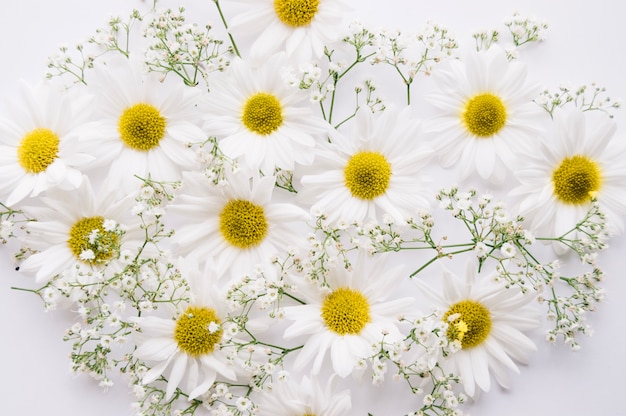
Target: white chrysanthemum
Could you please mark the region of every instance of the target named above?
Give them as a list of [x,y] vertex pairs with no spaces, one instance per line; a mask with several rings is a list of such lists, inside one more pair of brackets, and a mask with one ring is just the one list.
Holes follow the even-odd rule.
[[88,177],[84,177],[80,186],[76,191],[48,191],[47,196],[38,198],[44,205],[40,207],[25,207],[24,211],[36,220],[27,224],[28,234],[24,244],[38,252],[27,258],[20,266],[20,271],[33,274],[38,282],[44,282],[63,272],[77,270],[94,270],[101,271],[105,265],[105,273],[114,273],[123,267],[118,258],[121,252],[127,250],[135,251],[140,245],[141,234],[137,218],[131,215],[131,207],[134,202],[133,198],[120,192],[118,188],[107,187],[106,181],[95,194]]
[[427,209],[430,190],[423,186],[426,177],[422,173],[433,151],[425,146],[419,123],[411,113],[411,107],[399,111],[390,108],[381,114],[375,115],[368,111],[358,111],[352,134],[345,137],[335,136],[332,143],[318,148],[314,165],[307,170],[301,180],[303,186],[300,197],[311,206],[312,211],[321,212],[330,220],[359,221],[387,214],[399,221],[412,217],[421,209]]
[[538,313],[531,308],[529,304],[535,297],[523,293],[517,288],[507,288],[502,284],[494,282],[490,275],[477,278],[477,264],[469,260],[464,279],[453,276],[450,271],[444,269],[442,279],[443,286],[441,291],[430,287],[421,280],[417,281],[418,286],[430,300],[434,302],[434,308],[443,313],[443,318],[448,324],[447,338],[452,342],[460,341],[461,349],[449,355],[445,360],[445,365],[450,365],[453,372],[460,375],[466,394],[474,396],[476,386],[485,391],[490,389],[490,371],[501,386],[507,387],[509,370],[520,372],[514,360],[525,364],[529,353],[536,350],[535,344],[521,332],[538,327],[540,323]]
[[45,190],[53,188],[68,190],[78,188],[82,179],[82,173],[78,170],[94,160],[93,156],[80,152],[76,128],[88,120],[91,106],[90,97],[82,89],[74,94],[57,92],[50,84],[42,84],[35,87],[24,83],[21,87],[23,105],[8,108],[12,113],[11,118],[0,121],[0,196],[6,199],[6,203],[11,206],[30,196],[35,197]]
[[236,0],[244,10],[230,20],[230,27],[235,33],[239,32],[243,35],[254,34],[256,38],[251,45],[250,52],[255,60],[264,59],[276,52],[285,50],[289,56],[301,61],[308,60],[313,56],[319,58],[323,55],[325,46],[337,40],[342,34],[342,22],[348,9],[344,2],[340,0]]
[[188,148],[188,144],[205,140],[206,136],[199,127],[201,117],[197,109],[197,97],[193,90],[175,79],[160,80],[158,73],[143,73],[143,63],[130,59],[120,59],[98,68],[99,72],[93,91],[98,94],[98,120],[83,131],[84,142],[98,154],[98,164],[109,165],[107,179],[121,186],[125,189],[138,189],[140,184],[134,175],[146,178],[149,174],[153,180],[173,181],[181,179],[181,170],[191,168],[195,161],[195,153]]
[[334,378],[330,378],[324,387],[315,379],[304,376],[301,381],[297,383],[289,379],[273,383],[271,391],[264,391],[260,399],[259,408],[261,415],[284,416],[307,416],[343,416],[349,413],[351,409],[351,399],[349,389],[337,392],[334,385]]
[[[626,147],[619,140],[612,140],[616,129],[615,123],[603,113],[594,115],[575,109],[570,111],[556,111],[554,117],[554,137],[543,141],[538,149],[525,154],[525,167],[514,173],[522,185],[513,190],[511,194],[521,196],[520,214],[529,219],[536,234],[545,234],[550,237],[558,237],[571,230],[583,218],[590,208],[592,196],[597,199],[613,230],[621,233],[623,226],[622,216],[626,210]],[[558,245],[553,246],[558,252],[562,252],[565,247]]]
[[272,201],[275,180],[273,176],[260,177],[241,171],[235,174],[226,169],[226,184],[216,186],[200,173],[185,173],[181,193],[170,207],[171,212],[185,217],[185,224],[177,228],[174,241],[181,251],[202,259],[215,257],[219,275],[229,274],[236,279],[252,274],[259,265],[266,274],[273,271],[272,260],[275,255],[286,252],[289,247],[298,245],[298,241],[305,242],[301,232],[307,218],[306,211],[290,203],[277,203]]
[[315,284],[309,282],[298,284],[299,295],[307,304],[284,308],[285,318],[294,322],[284,331],[284,338],[291,339],[301,336],[308,336],[294,363],[296,370],[300,370],[312,361],[312,373],[317,375],[328,350],[334,372],[341,377],[346,377],[351,373],[360,359],[370,356],[372,346],[380,341],[384,335],[386,341],[393,342],[402,338],[399,328],[397,317],[406,312],[415,302],[410,298],[390,298],[401,282],[402,274],[402,265],[388,270],[383,257],[371,258],[364,255],[355,262],[353,271],[348,271],[340,266],[330,271],[327,277],[328,287],[321,288],[319,283]]
[[228,364],[227,352],[219,347],[225,334],[223,323],[227,316],[226,300],[215,284],[219,278],[209,261],[203,271],[181,261],[181,272],[187,278],[191,291],[192,301],[176,314],[175,319],[152,316],[138,317],[133,320],[141,331],[137,333],[137,347],[133,355],[151,365],[141,382],[145,384],[151,383],[167,373],[166,399],[170,399],[179,386],[192,399],[204,394],[213,384],[218,376],[231,380],[236,380],[236,374],[232,366]]
[[283,56],[276,55],[257,68],[252,68],[246,61],[234,60],[228,71],[214,81],[212,90],[208,96],[208,108],[205,129],[220,139],[220,148],[225,155],[233,159],[242,157],[251,168],[260,169],[263,173],[271,175],[276,167],[287,170],[293,170],[295,164],[308,165],[312,163],[314,147],[317,141],[326,140],[330,125],[313,113],[307,102],[307,95],[301,91],[287,86],[278,74],[286,63]]
[[437,133],[434,146],[443,167],[456,166],[463,180],[476,172],[483,179],[496,183],[503,182],[509,170],[514,169],[517,165],[516,159],[518,152],[532,148],[546,116],[533,101],[539,91],[539,87],[526,81],[526,68],[521,62],[509,62],[504,51],[495,45],[488,50],[469,54],[464,61],[448,60],[448,68],[437,71],[433,76],[441,91],[429,96],[429,101],[439,109],[439,115],[431,120],[430,128]]

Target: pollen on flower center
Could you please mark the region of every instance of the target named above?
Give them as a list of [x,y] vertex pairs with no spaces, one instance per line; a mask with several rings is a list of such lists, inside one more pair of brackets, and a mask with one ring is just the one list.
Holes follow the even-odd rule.
[[160,140],[165,136],[166,120],[161,114],[157,108],[149,104],[144,103],[140,103],[131,106],[125,109],[119,119],[118,128],[122,141],[129,147],[135,150],[142,151],[148,151],[159,145]]
[[383,155],[377,152],[363,151],[354,154],[348,162],[344,170],[344,181],[346,186],[350,191],[353,196],[365,200],[371,200],[385,193],[388,187],[392,172],[390,164]]
[[260,92],[248,98],[243,107],[242,120],[245,127],[249,130],[260,135],[268,135],[277,130],[283,124],[282,107],[280,102],[274,95],[266,93]]
[[227,242],[236,247],[244,249],[255,246],[263,241],[266,236],[268,229],[268,224],[265,216],[263,207],[246,200],[237,200],[229,200],[222,210],[219,217],[220,223],[220,231]]
[[450,341],[457,340],[461,342],[462,348],[470,348],[481,344],[486,339],[490,332],[492,324],[490,312],[485,306],[478,302],[471,300],[464,300],[453,305],[446,313],[443,318],[445,322],[450,320],[448,318],[454,315],[452,322],[448,322],[449,324],[447,336]]
[[23,137],[17,150],[18,161],[22,168],[29,173],[35,174],[45,171],[50,164],[52,164],[57,157],[59,149],[59,138],[55,133],[48,129],[44,128],[37,128],[28,133]]
[[294,27],[298,27],[305,26],[311,23],[318,11],[320,0],[274,0],[274,7],[276,14],[280,21],[289,26]]
[[[96,264],[104,262],[111,259],[119,250],[119,239],[118,234],[104,229],[104,218],[99,216],[80,218],[71,228],[69,232],[69,237],[67,241],[68,246],[76,258],[90,264]],[[90,250],[94,255],[87,259],[81,256],[84,252]]]
[[467,129],[472,135],[483,138],[490,137],[497,133],[506,125],[507,113],[505,105],[499,97],[490,93],[483,93],[475,96],[466,103],[462,115],[462,119]]
[[[177,320],[174,333],[174,338],[177,343],[180,350],[192,356],[198,356],[208,354],[212,352],[217,344],[221,341],[223,333],[221,326],[221,322],[217,315],[216,311],[212,308],[189,306]],[[212,331],[210,328],[216,325],[218,329]]]
[[366,297],[358,291],[344,287],[335,290],[325,297],[321,311],[321,315],[327,327],[334,332],[341,335],[358,335],[371,320],[370,313],[370,306]]
[[560,201],[570,204],[581,204],[589,201],[592,196],[600,189],[601,183],[601,172],[599,166],[595,162],[584,156],[578,155],[565,158],[558,167],[553,172],[552,179],[555,195]]

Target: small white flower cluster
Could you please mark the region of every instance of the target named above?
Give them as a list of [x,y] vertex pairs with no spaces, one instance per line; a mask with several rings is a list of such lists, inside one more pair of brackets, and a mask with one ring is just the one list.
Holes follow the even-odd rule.
[[220,51],[223,41],[212,37],[210,24],[202,27],[194,23],[185,23],[184,7],[180,7],[177,11],[169,9],[158,11],[149,21],[143,33],[149,44],[146,53],[146,64],[151,71],[159,72],[165,75],[170,72],[174,72],[181,76],[186,84],[193,86],[199,83],[199,75],[208,83],[209,73],[216,71],[224,71],[230,64],[230,56],[233,51],[229,49],[225,52]]
[[131,209],[132,214],[140,217],[142,221],[142,228],[147,229],[152,227],[160,231],[154,235],[156,236],[165,230],[161,220],[164,214],[164,206],[173,201],[177,190],[182,186],[180,181],[169,182],[159,181],[154,181],[149,178],[138,178],[143,182],[135,197],[135,204]]
[[372,64],[383,63],[393,66],[398,72],[407,86],[411,84],[416,76],[422,71],[425,75],[430,75],[436,65],[446,59],[455,57],[455,50],[459,47],[456,40],[447,29],[434,22],[428,22],[425,28],[419,33],[410,33],[386,30],[384,29],[376,33],[374,44],[376,51],[370,61]]
[[621,108],[621,100],[614,100],[610,97],[606,95],[606,88],[593,83],[588,85],[584,84],[577,86],[573,86],[568,83],[563,83],[556,90],[552,91],[547,89],[542,91],[534,101],[552,115],[557,108],[561,108],[567,105],[572,105],[584,111],[600,111],[604,112],[611,118],[613,118],[612,110]]
[[581,347],[577,339],[578,334],[589,336],[593,335],[593,330],[586,322],[587,313],[595,310],[597,304],[604,300],[605,291],[597,286],[604,278],[602,271],[596,268],[591,271],[576,277],[553,276],[568,285],[572,292],[570,296],[553,296],[552,298],[540,296],[539,300],[549,305],[548,318],[554,322],[554,328],[549,330],[546,335],[546,340],[554,344],[561,337],[564,343],[571,347],[573,351],[578,351]]
[[[255,303],[258,309],[262,311],[269,311],[268,314],[271,318],[283,318],[283,313],[281,303],[283,297],[286,291],[294,293],[296,289],[295,285],[286,282],[282,279],[278,280],[266,279],[261,272],[256,278],[246,276],[237,283],[231,286],[226,297],[231,304],[231,309],[248,309],[247,305]],[[286,271],[281,272],[286,274]]]
[[498,42],[500,33],[495,29],[487,30],[489,29],[483,29],[472,34],[475,41],[477,51],[488,50],[490,47]]
[[[546,32],[548,28],[547,22],[543,21],[539,21],[534,17],[530,17],[522,16],[518,11],[511,16],[505,19],[504,24],[508,31],[511,37],[511,43],[503,46],[506,55],[509,60],[513,60],[519,58],[519,48],[523,45],[535,42],[543,41],[546,37]],[[482,29],[471,35],[474,39],[477,51],[487,50],[493,45],[498,43],[501,39],[501,32],[496,29]]]
[[[51,71],[46,74],[47,79],[69,75],[73,79],[73,83],[81,83],[86,84],[86,74],[87,70],[93,68],[97,59],[106,53],[112,51],[121,54],[126,57],[130,56],[130,51],[128,47],[131,34],[131,29],[135,23],[144,20],[139,11],[134,9],[126,22],[120,16],[114,16],[109,18],[106,28],[98,28],[93,36],[89,38],[86,45],[82,43],[78,43],[74,47],[79,56],[77,57],[70,53],[70,48],[66,45],[61,45],[56,53],[52,55],[48,58],[48,67]],[[95,46],[93,48],[85,48],[89,45]]]
[[[349,27],[349,34],[341,40],[344,44],[354,48],[354,57],[341,47],[332,50],[326,49],[325,56],[328,61],[327,65],[320,62],[304,62],[299,64],[297,68],[289,67],[282,69],[282,77],[286,85],[296,88],[310,90],[310,102],[321,104],[324,118],[331,123],[335,96],[337,92],[337,86],[340,80],[346,76],[354,67],[367,61],[374,54],[368,49],[373,47],[376,35],[358,22],[353,22]],[[362,105],[369,107],[372,112],[382,111],[386,108],[382,99],[374,95],[376,88],[373,80],[369,78],[355,85],[354,90],[356,97],[356,104],[354,112],[335,125],[337,127],[353,117]],[[328,109],[324,108],[323,103],[330,101]],[[363,92],[365,102],[361,103],[360,97]]]
[[9,219],[5,219],[0,222],[0,242],[4,244],[6,244],[8,240],[9,239],[14,236],[14,231],[15,223],[11,220]]
[[[378,344],[373,346],[373,355],[368,358],[372,369],[372,384],[379,384],[384,381],[385,374],[388,368],[388,362],[396,368],[393,378],[396,381],[404,380],[415,394],[424,394],[426,388],[436,391],[442,387],[439,383],[447,384],[451,381],[447,378],[440,380],[436,376],[440,371],[439,364],[446,355],[452,354],[460,348],[459,342],[455,341],[451,343],[446,335],[448,324],[442,318],[440,314],[433,314],[412,319],[400,317],[400,321],[411,326],[406,340],[392,343],[388,343],[384,339]],[[424,397],[424,404],[429,406],[428,399]]]
[[548,23],[544,21],[540,21],[535,17],[522,16],[518,11],[510,17],[505,20],[504,24],[509,30],[513,38],[513,41],[516,47],[518,47],[526,43],[537,41],[541,41],[546,39],[546,31],[548,28]]

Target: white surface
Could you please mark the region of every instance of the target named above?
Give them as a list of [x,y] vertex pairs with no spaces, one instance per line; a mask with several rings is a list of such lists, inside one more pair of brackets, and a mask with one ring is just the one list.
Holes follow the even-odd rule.
[[[436,21],[451,29],[462,43],[472,42],[470,34],[479,28],[499,26],[504,18],[516,10],[544,18],[550,23],[547,42],[523,51],[526,55],[531,77],[551,86],[567,80],[575,84],[596,81],[605,86],[613,98],[626,98],[626,57],[623,53],[626,35],[622,28],[626,5],[618,0],[583,1],[561,0],[529,0],[516,2],[455,0],[440,1],[398,0],[353,0],[356,15],[363,21],[386,27],[417,30],[428,20]],[[626,248],[626,237],[613,239],[611,249],[601,257],[606,274],[607,301],[590,319],[596,335],[583,341],[583,350],[573,355],[563,346],[549,347],[540,333],[534,334],[540,350],[513,380],[510,391],[495,388],[467,409],[474,415],[551,415],[556,414],[613,416],[626,415],[624,342],[626,338],[626,283],[622,259]],[[131,396],[123,382],[104,394],[88,376],[75,377],[70,373],[68,355],[72,347],[61,340],[64,329],[72,324],[72,316],[66,312],[45,313],[41,303],[34,295],[11,290],[10,286],[29,286],[30,282],[13,270],[9,250],[0,247],[0,368],[2,372],[2,385],[0,389],[0,413],[8,415],[76,415],[105,416],[130,414]],[[62,43],[71,45],[87,37],[112,14],[123,14],[142,4],[139,0],[22,0],[3,2],[0,17],[0,48],[2,55],[0,70],[0,96],[15,97],[17,90],[17,79],[22,78],[32,82],[45,72],[46,57]],[[368,389],[367,393],[380,395],[375,407],[359,406],[362,397],[354,397],[355,415],[365,415],[368,409],[378,416],[395,416],[403,406],[391,385],[384,389]],[[207,19],[217,23],[211,0],[189,0],[183,3],[203,13],[212,13]],[[626,108],[617,112],[618,134],[626,139]]]

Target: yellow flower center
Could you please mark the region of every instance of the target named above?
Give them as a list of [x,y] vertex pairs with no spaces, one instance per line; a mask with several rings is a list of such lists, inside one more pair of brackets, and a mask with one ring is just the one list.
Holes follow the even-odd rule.
[[581,204],[589,201],[592,196],[600,189],[602,180],[600,168],[595,162],[584,156],[576,155],[564,159],[559,166],[554,171],[552,175],[555,196],[562,202],[569,204]]
[[367,299],[364,295],[357,291],[352,289],[343,287],[335,290],[325,297],[321,310],[321,315],[327,327],[334,332],[341,335],[351,334],[352,335],[358,335],[371,320],[370,313],[370,307]]
[[180,350],[192,356],[198,356],[208,354],[212,352],[216,344],[220,342],[224,331],[221,327],[221,322],[217,315],[215,310],[210,308],[189,306],[181,316],[177,320],[174,334],[174,338],[177,343]]
[[478,302],[471,300],[464,300],[453,305],[446,313],[443,317],[444,321],[448,321],[448,317],[459,314],[449,325],[447,333],[447,337],[451,341],[457,340],[461,342],[462,348],[469,348],[474,347],[480,344],[486,339],[490,332],[492,324],[490,312],[485,306]]
[[260,92],[248,98],[243,107],[242,121],[245,127],[249,130],[260,135],[268,135],[275,131],[282,125],[283,121],[281,104],[275,96],[267,93]]
[[[71,228],[69,232],[68,246],[76,258],[90,264],[96,264],[104,262],[111,259],[119,250],[119,239],[116,233],[109,231],[105,231],[103,226],[104,218],[100,216],[85,217],[77,221]],[[80,255],[89,250],[94,254],[89,258],[85,258]]]
[[385,193],[388,187],[392,172],[390,164],[383,155],[377,152],[363,151],[353,155],[348,162],[344,170],[344,180],[346,186],[354,197],[366,200],[371,200]]
[[159,145],[160,140],[165,136],[166,121],[157,108],[149,104],[143,103],[139,103],[125,109],[120,117],[118,124],[118,128],[122,141],[129,147],[135,150],[142,151],[148,151]]
[[52,164],[57,157],[59,149],[59,138],[55,133],[48,129],[44,128],[38,128],[24,135],[17,150],[18,162],[26,172],[33,174],[40,173],[46,170],[49,165]]
[[311,23],[318,11],[320,0],[274,0],[274,7],[276,14],[280,21],[287,25],[295,28],[305,26]]
[[490,93],[483,93],[475,96],[469,100],[466,104],[462,115],[462,119],[467,129],[472,135],[483,138],[490,137],[497,133],[503,128],[506,123],[507,115],[506,107],[499,97]]
[[257,245],[267,236],[268,226],[263,207],[257,205],[247,200],[230,200],[224,207],[220,214],[220,231],[228,243],[238,248],[245,249]]

